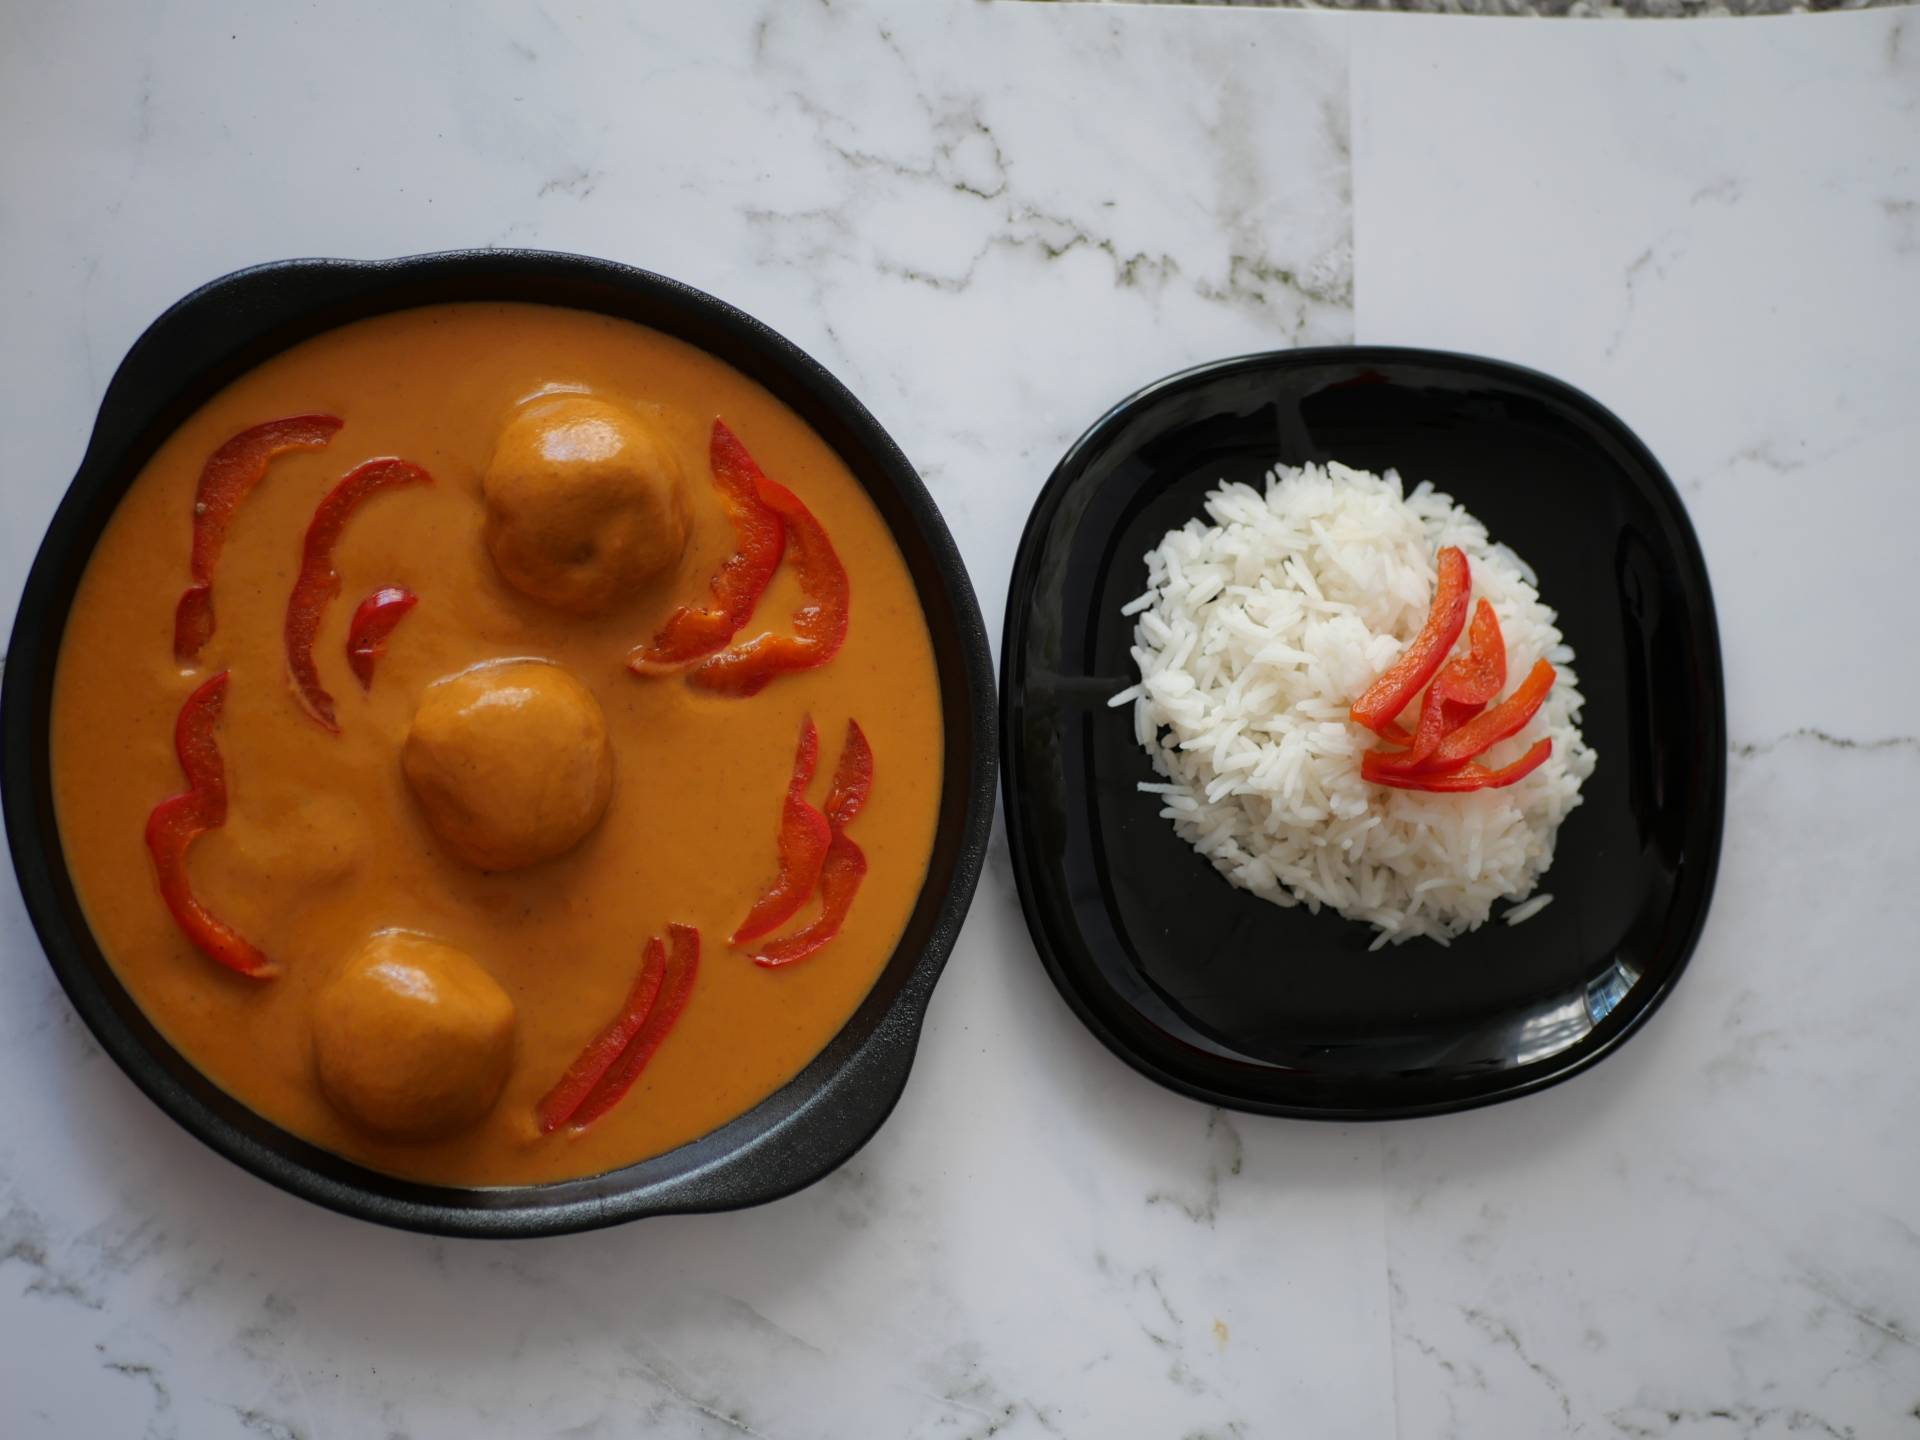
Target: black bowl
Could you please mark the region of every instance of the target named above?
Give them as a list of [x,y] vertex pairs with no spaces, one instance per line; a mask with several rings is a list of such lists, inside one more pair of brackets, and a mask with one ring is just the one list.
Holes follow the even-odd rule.
[[[1517,1096],[1566,1078],[1613,1052],[1651,1013],[1680,975],[1703,926],[1719,856],[1726,778],[1725,702],[1714,610],[1702,557],[1678,494],[1646,448],[1608,411],[1562,382],[1509,364],[1438,352],[1368,347],[1293,351],[1228,360],[1171,377],[1120,403],[1068,451],[1037,501],[1015,561],[1002,654],[1003,784],[1016,881],[1039,954],[1068,1003],[1108,1046],[1152,1079],[1215,1104],[1268,1113],[1343,1120],[1432,1114]],[[1575,655],[1586,703],[1582,730],[1600,754],[1542,885],[1556,901],[1517,928],[1494,922],[1442,949],[1423,939],[1370,954],[1373,930],[1327,912],[1283,909],[1232,886],[1176,834],[1136,783],[1158,779],[1134,738],[1130,709],[1108,710],[1106,698],[1135,681],[1122,605],[1145,588],[1144,554],[1222,479],[1258,484],[1272,464],[1331,460],[1436,483],[1533,564]]]
[[[14,628],[0,705],[5,821],[24,901],[56,975],[101,1045],[145,1092],[195,1136],[263,1179],[333,1209],[393,1226],[451,1235],[523,1237],[589,1229],[647,1215],[737,1208],[773,1200],[819,1179],[850,1157],[884,1121],[906,1084],[928,998],[952,948],[976,885],[991,825],[995,747],[991,662],[984,627],[965,568],[936,506],[908,461],[871,415],[831,374],[789,341],[730,305],[672,280],[602,260],[544,252],[477,250],[367,263],[325,259],[293,260],[239,271],[195,291],[168,310],[134,345],[107,388],[88,450],[33,563]],[[55,821],[47,762],[53,677],[66,617],[93,545],[135,475],[169,433],[219,388],[277,351],[346,322],[422,304],[508,299],[576,307],[626,318],[677,336],[728,362],[788,404],[840,454],[880,510],[905,555],[931,630],[940,678],[947,751],[938,832],[926,881],[898,946],[875,986],[830,1044],[790,1082],[736,1121],[666,1154],[601,1176],[549,1184],[488,1188],[444,1187],[401,1181],[339,1158],[269,1123],[210,1083],[154,1029],[118,981],[90,932],[67,873]]]

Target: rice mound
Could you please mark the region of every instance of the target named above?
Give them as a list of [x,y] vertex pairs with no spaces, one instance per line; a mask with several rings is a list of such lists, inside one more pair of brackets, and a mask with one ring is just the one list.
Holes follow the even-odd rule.
[[[1530,569],[1451,498],[1423,482],[1406,494],[1395,471],[1380,476],[1331,463],[1269,470],[1264,494],[1243,483],[1222,484],[1205,498],[1205,516],[1169,533],[1146,558],[1149,589],[1123,611],[1137,617],[1132,655],[1142,678],[1109,702],[1133,705],[1136,735],[1164,782],[1140,787],[1164,798],[1161,816],[1233,883],[1281,906],[1327,907],[1378,928],[1374,948],[1422,936],[1441,942],[1486,923],[1497,901],[1521,901],[1503,917],[1515,923],[1537,912],[1551,896],[1530,896],[1552,861],[1556,834],[1597,760],[1577,728],[1582,703],[1572,657]],[[1439,548],[1460,547],[1470,562],[1473,596],[1492,602],[1508,646],[1508,692],[1544,657],[1559,673],[1545,703],[1525,729],[1481,758],[1490,767],[1513,761],[1543,735],[1553,738],[1553,754],[1536,770],[1509,788],[1443,795],[1375,786],[1360,778],[1360,756],[1382,742],[1347,718],[1350,706],[1420,630],[1431,606]]]

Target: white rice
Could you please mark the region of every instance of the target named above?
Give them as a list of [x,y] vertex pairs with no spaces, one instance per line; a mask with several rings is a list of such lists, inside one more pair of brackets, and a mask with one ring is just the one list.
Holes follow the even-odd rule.
[[[1556,832],[1597,761],[1577,727],[1582,702],[1571,656],[1529,568],[1452,499],[1422,483],[1406,494],[1396,472],[1380,476],[1332,464],[1270,470],[1264,495],[1246,484],[1226,484],[1207,494],[1205,515],[1168,534],[1146,557],[1148,590],[1124,608],[1137,622],[1132,653],[1142,679],[1109,702],[1133,705],[1136,733],[1164,783],[1141,785],[1164,801],[1160,814],[1234,884],[1282,906],[1328,907],[1378,929],[1375,947],[1423,936],[1442,942],[1485,923],[1500,900],[1522,902],[1506,914],[1514,924],[1538,912],[1551,896],[1528,898],[1552,861]],[[1507,641],[1509,690],[1543,657],[1559,672],[1545,704],[1523,731],[1482,758],[1490,767],[1513,761],[1543,735],[1553,738],[1551,757],[1507,789],[1436,795],[1363,782],[1359,758],[1381,742],[1348,719],[1349,707],[1420,629],[1430,609],[1439,547],[1459,545],[1471,564],[1473,596],[1491,601]]]

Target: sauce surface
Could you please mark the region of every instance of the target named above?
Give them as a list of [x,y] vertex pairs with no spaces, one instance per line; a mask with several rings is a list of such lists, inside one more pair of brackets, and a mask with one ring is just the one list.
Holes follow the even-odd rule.
[[[444,1184],[513,1184],[598,1173],[668,1150],[744,1113],[822,1050],[878,977],[918,897],[936,828],[944,746],[932,646],[906,565],[878,513],[835,452],[781,402],[721,361],[671,337],[610,317],[541,305],[461,304],[402,311],[325,333],[269,360],[222,391],[165,442],[118,507],[90,560],[63,637],[53,708],[53,783],[63,847],[82,903],[105,954],[146,1014],[205,1075],[254,1110],[315,1143],[387,1173]],[[506,585],[482,542],[481,480],[500,428],[519,403],[552,389],[589,391],[631,407],[654,425],[684,467],[693,533],[679,564],[629,603],[588,619],[545,607]],[[556,661],[589,687],[605,713],[617,770],[605,818],[573,852],[524,870],[486,874],[448,854],[421,817],[398,760],[417,702],[431,682],[481,662],[519,656]],[[401,1144],[357,1130],[331,1107],[315,1081],[311,1011],[316,990],[375,930],[415,930],[471,953],[517,1006],[513,1061],[499,1101],[477,1126],[447,1139]],[[710,486],[706,437],[722,416],[769,475],[795,491],[822,522],[851,578],[851,621],[845,646],[829,666],[780,678],[750,700],[700,693],[676,677],[637,679],[624,663],[677,603],[706,601],[708,579],[733,548],[733,533]],[[812,714],[822,742],[812,801],[821,803],[849,718],[858,719],[876,755],[873,796],[850,830],[870,868],[839,939],[806,963],[761,970],[725,940],[775,873],[778,823],[802,716]],[[199,897],[280,965],[265,984],[225,972],[186,942],[162,902],[142,833],[152,806],[184,788],[171,737],[183,698],[219,669],[232,672],[219,736],[230,798],[227,824],[200,837],[190,856]],[[697,984],[684,1013],[627,1098],[585,1132],[539,1136],[533,1106],[622,1003],[647,940],[674,921],[698,927],[704,944]],[[185,582],[195,483],[210,452],[237,432],[265,420],[316,411],[346,422],[327,450],[282,454],[236,515],[213,587],[217,631],[190,668],[172,658],[173,614]],[[342,583],[313,648],[342,729],[331,736],[303,712],[290,688],[281,626],[316,502],[355,464],[389,454],[423,465],[433,482],[374,495],[354,516],[333,554]],[[362,597],[393,584],[419,595],[364,692],[345,663],[347,623]],[[784,566],[741,635],[785,633],[801,592]]]

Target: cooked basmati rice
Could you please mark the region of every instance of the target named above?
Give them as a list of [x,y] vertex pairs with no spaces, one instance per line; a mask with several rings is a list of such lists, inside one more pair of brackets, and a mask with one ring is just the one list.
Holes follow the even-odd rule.
[[[1527,899],[1552,861],[1556,833],[1597,760],[1577,728],[1582,700],[1567,648],[1529,568],[1452,499],[1424,482],[1406,494],[1395,471],[1379,476],[1331,463],[1270,470],[1264,494],[1243,483],[1223,484],[1205,497],[1206,516],[1169,533],[1146,557],[1148,589],[1123,610],[1135,618],[1134,658],[1142,679],[1109,702],[1133,705],[1136,734],[1164,782],[1140,787],[1162,798],[1161,815],[1234,884],[1280,905],[1324,906],[1377,927],[1376,947],[1424,935],[1440,942],[1486,923],[1497,901],[1519,901],[1507,916],[1517,924],[1552,898]],[[1559,671],[1547,701],[1522,732],[1482,757],[1492,767],[1514,760],[1542,735],[1553,738],[1553,754],[1537,769],[1509,788],[1442,795],[1376,786],[1361,780],[1359,758],[1380,742],[1348,719],[1348,708],[1423,626],[1436,582],[1436,551],[1459,545],[1471,565],[1474,596],[1491,601],[1507,641],[1509,690],[1543,657]]]

